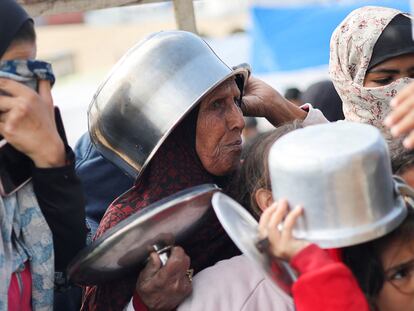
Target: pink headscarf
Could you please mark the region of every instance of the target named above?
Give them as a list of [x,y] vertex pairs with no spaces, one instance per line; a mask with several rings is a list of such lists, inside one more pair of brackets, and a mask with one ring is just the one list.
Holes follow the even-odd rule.
[[386,27],[396,15],[404,13],[395,9],[381,7],[367,6],[355,10],[348,15],[344,20],[335,30],[332,36],[330,46],[330,60],[329,67],[330,75],[335,87],[343,102],[343,109],[346,120],[374,125],[381,130],[386,138],[390,140],[390,133],[383,125],[383,120],[390,110],[390,101],[398,92],[413,80],[409,78],[403,78],[385,86],[379,87],[364,87],[363,85],[374,47],[380,35]]

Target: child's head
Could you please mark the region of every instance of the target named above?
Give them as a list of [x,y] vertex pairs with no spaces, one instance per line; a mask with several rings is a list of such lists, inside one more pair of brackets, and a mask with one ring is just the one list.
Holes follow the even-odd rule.
[[343,261],[351,270],[358,281],[361,288],[367,297],[370,304],[374,310],[383,311],[405,311],[414,310],[414,212],[411,206],[409,206],[409,211],[405,220],[398,228],[385,236],[375,240],[343,249]]
[[14,0],[0,0],[0,60],[27,59],[34,59],[36,55],[36,38],[33,21],[20,5]]
[[270,148],[274,142],[284,135],[292,131],[303,127],[301,123],[296,121],[292,123],[281,126],[276,129],[259,135],[249,147],[245,154],[245,159],[241,168],[239,178],[237,182],[238,191],[237,192],[238,200],[242,205],[250,210],[254,217],[259,218],[263,210],[267,208],[273,202],[268,165],[268,157]]

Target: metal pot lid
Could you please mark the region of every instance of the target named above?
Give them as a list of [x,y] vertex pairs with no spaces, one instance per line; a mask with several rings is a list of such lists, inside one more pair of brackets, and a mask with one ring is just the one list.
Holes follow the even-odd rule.
[[221,224],[229,236],[240,250],[255,264],[260,267],[265,274],[272,282],[289,295],[291,295],[290,289],[296,278],[294,271],[286,261],[276,259],[270,260],[269,256],[259,251],[256,245],[258,241],[258,223],[246,209],[230,197],[222,193],[217,193],[213,195],[212,202],[213,208]]
[[119,223],[80,252],[68,267],[68,276],[75,283],[82,285],[96,285],[120,278],[129,273],[138,273],[153,249],[153,245],[168,246],[182,241],[198,228],[211,205],[211,198],[214,193],[221,190],[215,184],[204,184],[186,189],[152,204]]

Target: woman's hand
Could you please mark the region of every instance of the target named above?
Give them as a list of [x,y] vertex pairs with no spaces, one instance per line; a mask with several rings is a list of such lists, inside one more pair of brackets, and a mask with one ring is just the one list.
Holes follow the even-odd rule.
[[252,76],[250,76],[245,87],[241,106],[244,116],[265,117],[272,125],[277,126],[298,119],[302,119],[306,118],[307,114],[306,112],[286,99],[270,86],[264,82]]
[[[299,252],[310,244],[310,242],[296,239],[292,236],[292,231],[295,224],[300,215],[303,213],[303,208],[299,206],[289,212],[288,202],[285,200],[281,200],[278,202],[273,203],[270,207],[265,210],[260,219],[259,226],[259,236],[263,239],[267,237],[270,245],[268,250],[272,256],[289,261]],[[282,230],[279,230],[279,226],[283,221],[283,226]]]
[[398,137],[402,135],[407,135],[403,142],[403,143],[406,148],[413,149],[414,147],[414,83],[411,83],[396,96],[391,102],[392,111],[386,118],[384,122],[385,125],[391,129],[391,133],[394,137]]
[[57,131],[55,122],[53,102],[49,82],[44,80],[39,81],[39,93],[20,83],[9,79],[0,79],[0,133],[12,146],[32,159],[36,166],[43,168],[64,166],[66,161],[65,150],[64,144]]
[[147,306],[150,311],[166,311],[175,309],[192,291],[192,285],[188,274],[188,270],[190,266],[190,259],[181,247],[173,247],[169,258],[163,267],[157,253],[151,253],[149,262],[140,274],[136,285],[136,289],[143,303]]

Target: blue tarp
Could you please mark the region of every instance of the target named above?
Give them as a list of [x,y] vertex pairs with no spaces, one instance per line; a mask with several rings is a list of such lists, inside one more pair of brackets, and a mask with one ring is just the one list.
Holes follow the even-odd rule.
[[329,45],[331,34],[337,26],[352,10],[365,5],[372,5],[392,7],[408,12],[410,8],[408,0],[361,1],[346,4],[339,2],[326,4],[301,5],[278,7],[262,7],[252,5],[251,10],[252,27],[251,32],[252,41],[251,54],[251,63],[255,72],[260,73],[294,70],[328,64],[329,60]]

